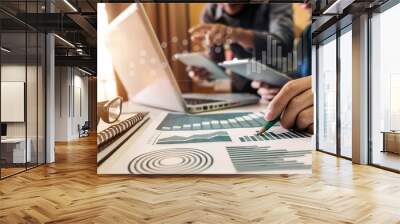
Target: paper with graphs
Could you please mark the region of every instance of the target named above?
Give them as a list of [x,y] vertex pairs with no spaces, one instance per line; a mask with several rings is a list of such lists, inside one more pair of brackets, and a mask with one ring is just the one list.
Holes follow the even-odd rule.
[[146,130],[144,134],[140,136],[132,149],[128,150],[118,159],[120,168],[115,173],[146,174],[306,174],[311,173],[312,155],[311,135],[302,132],[283,129],[278,124],[262,135],[256,135],[256,131],[262,126],[264,121],[262,113],[237,112],[235,113],[222,113],[199,115],[192,115],[172,113],[162,113]]

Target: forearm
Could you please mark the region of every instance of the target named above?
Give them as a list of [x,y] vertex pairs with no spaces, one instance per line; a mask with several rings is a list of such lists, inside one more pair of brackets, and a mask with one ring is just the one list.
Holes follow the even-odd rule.
[[283,40],[277,36],[272,34],[268,32],[262,32],[251,30],[240,28],[234,28],[232,32],[232,36],[231,38],[233,42],[237,43],[246,49],[256,49],[261,52],[262,51],[269,50],[267,44],[269,38],[271,43],[274,41],[278,45],[282,46],[284,48],[282,50],[288,51],[291,47],[292,46],[286,42],[288,41]]
[[246,29],[240,28],[233,28],[232,31],[232,41],[239,44],[243,47],[248,49],[256,47],[255,46],[254,41],[255,33],[254,31]]

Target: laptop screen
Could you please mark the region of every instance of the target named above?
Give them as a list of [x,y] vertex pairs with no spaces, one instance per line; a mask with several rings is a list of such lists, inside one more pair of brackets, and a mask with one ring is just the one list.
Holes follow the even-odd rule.
[[[105,44],[111,56],[113,65],[117,74],[126,90],[130,101],[150,106],[178,111],[184,111],[185,109],[183,100],[178,86],[167,59],[166,58],[149,20],[146,15],[142,5],[138,3],[133,3],[108,25],[105,38]],[[102,29],[105,27],[100,27],[97,29]]]

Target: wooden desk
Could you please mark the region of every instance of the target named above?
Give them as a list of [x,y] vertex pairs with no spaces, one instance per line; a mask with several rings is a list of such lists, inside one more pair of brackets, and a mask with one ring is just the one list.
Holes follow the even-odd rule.
[[[8,164],[25,164],[25,162],[30,162],[31,160],[31,148],[32,142],[30,138],[24,139],[26,138],[4,138],[6,139],[1,139],[2,150],[1,155],[3,160]],[[25,150],[25,143],[28,143],[27,144],[26,151]]]
[[[152,108],[130,103],[123,104],[123,112],[127,113],[134,112],[150,112],[150,121],[146,123],[130,138],[126,141],[122,147],[121,147],[111,156],[98,167],[97,172],[103,174],[108,174],[125,173],[127,169],[126,166],[119,164],[120,158],[131,154],[131,151],[135,149],[135,143],[140,135],[141,136],[152,123],[163,111],[163,110]],[[267,107],[264,105],[257,104],[248,106],[232,108],[224,110],[214,111],[207,113],[214,113],[241,112],[254,112],[261,111]]]
[[398,154],[400,154],[400,131],[385,131],[380,133],[384,134],[383,135],[383,152],[390,152]]

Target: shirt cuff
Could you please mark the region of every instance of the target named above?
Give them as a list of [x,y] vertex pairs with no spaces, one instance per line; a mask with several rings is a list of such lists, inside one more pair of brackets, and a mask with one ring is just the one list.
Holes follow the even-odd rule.
[[256,31],[254,35],[254,40],[253,38],[254,44],[254,48],[252,49],[261,50],[267,50],[268,37],[269,38],[271,39],[271,45],[273,39],[271,35],[267,32],[262,32]]

